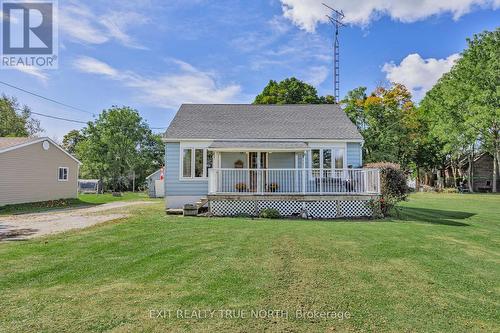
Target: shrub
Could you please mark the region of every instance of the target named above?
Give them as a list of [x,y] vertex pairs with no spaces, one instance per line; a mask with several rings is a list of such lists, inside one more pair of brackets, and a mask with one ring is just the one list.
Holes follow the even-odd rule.
[[444,188],[440,191],[443,193],[457,193],[459,192],[457,188]]
[[365,167],[380,169],[380,184],[381,196],[379,199],[373,200],[369,203],[374,212],[374,217],[388,216],[391,210],[395,207],[398,202],[406,200],[408,195],[409,189],[407,185],[407,178],[403,171],[401,170],[399,165],[392,163],[383,162],[379,163],[375,163],[369,164]]
[[266,208],[268,209],[264,209],[260,212],[260,216],[261,218],[265,218],[276,219],[281,217],[281,216],[278,210],[270,208]]

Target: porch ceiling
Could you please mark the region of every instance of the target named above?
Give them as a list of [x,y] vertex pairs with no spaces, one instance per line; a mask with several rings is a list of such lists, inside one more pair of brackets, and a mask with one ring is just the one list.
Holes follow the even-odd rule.
[[305,149],[309,146],[304,142],[290,142],[270,141],[266,142],[258,141],[253,142],[249,141],[214,141],[208,148],[212,150],[229,150],[248,151],[253,150],[257,151],[278,150],[287,150],[300,151]]

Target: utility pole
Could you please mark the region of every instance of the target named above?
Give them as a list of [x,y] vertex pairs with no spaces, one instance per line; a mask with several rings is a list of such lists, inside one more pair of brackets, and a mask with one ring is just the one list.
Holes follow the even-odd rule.
[[331,11],[331,15],[326,15],[329,20],[335,28],[334,40],[333,67],[333,87],[334,93],[335,103],[339,103],[340,93],[340,56],[339,33],[339,28],[346,26],[342,21],[345,16],[342,10],[337,10],[323,3],[323,5]]

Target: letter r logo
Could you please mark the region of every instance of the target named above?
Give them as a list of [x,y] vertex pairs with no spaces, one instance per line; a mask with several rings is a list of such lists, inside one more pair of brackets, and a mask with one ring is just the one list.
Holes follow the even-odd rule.
[[17,55],[21,54],[26,55],[35,55],[52,54],[54,46],[53,43],[53,4],[50,2],[3,2],[2,6],[3,22],[2,21],[3,54]]

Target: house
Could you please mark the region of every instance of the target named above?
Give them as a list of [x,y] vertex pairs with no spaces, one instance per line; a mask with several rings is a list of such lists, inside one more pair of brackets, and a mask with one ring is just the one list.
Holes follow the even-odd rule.
[[165,183],[167,208],[179,208],[186,204],[204,205],[207,201],[210,211],[215,215],[258,214],[263,208],[274,208],[286,216],[299,215],[317,218],[327,218],[370,215],[369,200],[379,195],[379,172],[375,169],[362,169],[362,151],[363,139],[356,127],[337,105],[218,105],[184,104],[180,108],[164,135],[166,145],[165,160],[166,166]]
[[77,198],[77,184],[80,162],[68,153],[52,140],[48,138],[10,138],[0,137],[0,205],[45,201],[57,199]]
[[161,168],[156,171],[150,175],[146,177],[146,182],[148,189],[148,193],[149,197],[154,198],[162,198],[165,196],[164,183],[164,168]]
[[[493,156],[488,153],[484,152],[475,156],[472,165],[472,186],[474,192],[491,192],[493,187]],[[459,161],[458,167],[455,171],[449,163],[439,174],[440,175],[434,174],[434,182],[438,179],[443,178],[445,187],[454,187],[463,182],[465,187],[467,184],[467,180],[469,166],[469,162],[467,156]],[[497,177],[497,189],[500,189],[500,174]]]

